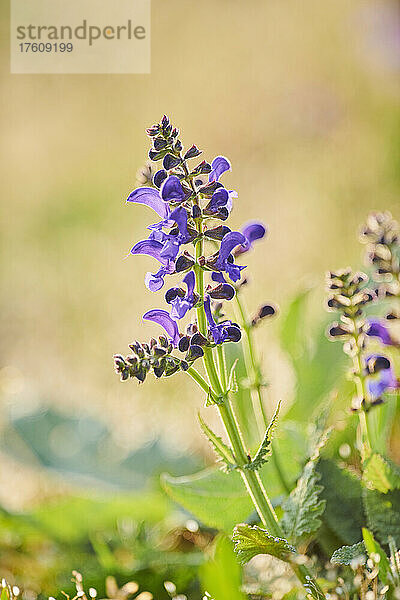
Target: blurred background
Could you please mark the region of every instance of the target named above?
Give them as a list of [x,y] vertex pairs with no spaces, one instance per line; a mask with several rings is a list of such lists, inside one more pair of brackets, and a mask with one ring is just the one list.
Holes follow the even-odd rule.
[[[284,313],[293,297],[303,288],[314,287],[309,306],[310,328],[326,321],[322,302],[324,271],[342,266],[363,264],[356,232],[370,209],[389,209],[399,218],[400,159],[399,104],[400,41],[398,1],[386,0],[293,1],[184,0],[152,1],[152,75],[9,75],[8,3],[1,3],[2,73],[1,117],[1,277],[0,424],[3,432],[0,447],[0,503],[7,511],[22,511],[73,492],[118,494],[116,490],[143,490],[148,472],[190,473],[211,460],[208,447],[199,430],[195,415],[203,401],[182,374],[169,381],[121,384],[113,371],[112,354],[126,352],[133,339],[147,339],[155,330],[140,317],[149,307],[162,306],[163,294],[148,293],[143,284],[144,273],[153,266],[150,258],[126,256],[134,242],[143,237],[152,217],[146,208],[126,205],[124,200],[136,184],[136,171],[145,163],[149,145],[144,129],[168,113],[186,146],[196,143],[210,160],[219,153],[229,157],[234,168],[225,177],[226,185],[239,191],[231,224],[238,227],[251,218],[268,223],[269,237],[246,257],[252,285],[244,292],[251,313],[264,301],[274,301]],[[257,340],[270,385],[269,398],[271,408],[282,398],[288,407],[293,397],[293,369],[278,342],[279,318],[259,331]],[[0,567],[13,571],[5,552]]]

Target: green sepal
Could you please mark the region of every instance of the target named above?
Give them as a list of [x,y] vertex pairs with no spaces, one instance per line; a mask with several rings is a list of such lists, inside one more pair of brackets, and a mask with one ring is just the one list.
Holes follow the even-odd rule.
[[213,447],[213,448],[217,455],[217,460],[223,463],[222,469],[227,472],[229,472],[237,468],[237,467],[233,453],[230,447],[225,444],[222,439],[213,432],[203,420],[199,413],[198,416],[201,428]]
[[366,561],[366,550],[365,546],[364,541],[360,542],[350,546],[343,546],[336,550],[333,554],[330,560],[331,564],[345,565],[349,565],[355,560],[361,557],[365,557],[364,564]]
[[224,397],[218,396],[216,396],[212,391],[210,387],[209,389],[204,406],[207,407],[213,405],[220,405],[224,403]]
[[241,564],[247,563],[250,559],[259,554],[267,554],[275,557],[285,562],[289,562],[291,555],[296,553],[296,549],[285,539],[272,536],[265,530],[257,526],[252,526],[245,524],[239,524],[234,529],[233,535],[234,549],[238,559]]
[[255,471],[259,469],[267,462],[272,452],[272,438],[277,424],[277,420],[280,408],[281,402],[279,402],[274,414],[269,424],[264,437],[253,459],[249,463],[244,466],[244,468],[253,471]]

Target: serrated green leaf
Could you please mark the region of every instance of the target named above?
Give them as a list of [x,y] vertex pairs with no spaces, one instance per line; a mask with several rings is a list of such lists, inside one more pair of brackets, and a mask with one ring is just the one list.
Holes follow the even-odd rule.
[[236,523],[246,520],[254,509],[252,502],[247,493],[239,472],[233,470],[228,476],[219,469],[209,468],[193,475],[181,477],[173,477],[164,473],[161,478],[161,483],[164,489],[171,498],[182,506],[207,526],[222,530],[230,533]]
[[199,414],[198,416],[201,428],[203,432],[206,436],[212,445],[217,455],[217,460],[222,461],[223,465],[223,470],[228,472],[232,470],[236,467],[235,460],[231,448],[226,445],[223,441],[221,437],[217,436],[207,425]]
[[363,556],[364,556],[366,562],[366,549],[363,541],[350,546],[343,546],[335,551],[329,561],[333,564],[346,565],[350,565],[353,561]]
[[363,475],[363,483],[371,490],[376,490],[382,493],[387,493],[388,491],[400,488],[400,468],[391,461],[379,454],[373,454],[365,461]]
[[281,523],[284,532],[288,539],[295,544],[306,535],[310,535],[316,532],[322,523],[320,517],[324,511],[326,502],[320,499],[320,495],[323,489],[318,483],[320,476],[316,469],[316,465],[319,459],[320,451],[326,442],[328,437],[327,432],[322,432],[319,437],[312,452],[312,456],[305,466],[296,486],[282,505],[284,513]]
[[363,493],[364,506],[367,518],[368,529],[372,531],[381,543],[386,544],[389,542],[389,538],[393,537],[398,546],[400,542],[400,490],[394,490],[383,494],[375,490],[371,490],[365,489]]
[[381,580],[384,584],[388,583],[391,572],[390,565],[388,558],[380,545],[374,538],[373,534],[367,529],[363,528],[362,530],[365,547],[370,557],[374,554],[379,556],[380,559],[377,565],[379,572],[379,576]]
[[252,526],[245,524],[235,526],[233,535],[234,547],[238,559],[241,564],[247,563],[250,559],[259,554],[267,554],[288,562],[291,554],[296,553],[296,549],[284,539],[272,536],[265,530],[257,526]]
[[338,544],[347,545],[351,545],[358,542],[361,536],[361,530],[366,521],[362,500],[362,488],[361,483],[350,471],[342,469],[331,460],[324,459],[320,459],[316,468],[321,477],[320,481],[324,489],[321,491],[321,499],[326,500],[326,507],[322,518],[324,523],[331,531],[335,533],[338,539]]
[[276,428],[278,416],[280,408],[281,402],[279,402],[274,414],[270,422],[265,434],[264,438],[261,443],[253,459],[244,468],[254,471],[260,469],[267,461],[272,452],[272,440],[275,428]]

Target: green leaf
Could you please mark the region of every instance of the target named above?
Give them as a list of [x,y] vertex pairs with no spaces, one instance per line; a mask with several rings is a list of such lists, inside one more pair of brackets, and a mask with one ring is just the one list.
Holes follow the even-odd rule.
[[321,477],[320,481],[323,487],[321,498],[326,501],[326,507],[322,518],[324,523],[337,537],[338,545],[349,545],[359,542],[361,535],[361,530],[366,521],[362,500],[362,489],[361,482],[352,474],[336,465],[334,461],[321,458],[317,466],[317,470]]
[[385,544],[389,544],[389,537],[393,537],[398,546],[400,542],[400,490],[394,490],[383,494],[375,490],[371,490],[365,489],[363,495],[364,505],[367,518],[368,527],[376,536],[381,543]]
[[369,556],[374,554],[379,556],[379,562],[377,562],[377,566],[379,571],[379,575],[381,580],[384,584],[388,584],[391,571],[390,564],[388,558],[380,545],[374,538],[373,534],[367,529],[362,528],[364,543]]
[[296,553],[296,549],[291,545],[285,539],[272,536],[265,530],[257,526],[252,526],[245,524],[240,524],[235,527],[233,535],[234,547],[238,559],[241,564],[247,563],[250,559],[259,554],[267,554],[275,557],[281,560],[288,562],[291,554]]
[[325,510],[326,501],[319,498],[323,488],[319,483],[320,476],[316,469],[316,465],[319,459],[320,451],[326,442],[328,436],[328,432],[323,432],[318,439],[312,452],[312,456],[305,466],[296,486],[282,505],[284,512],[281,525],[286,535],[294,544],[306,535],[310,535],[316,532],[322,523],[319,518]]
[[220,535],[216,538],[213,555],[200,569],[200,577],[203,589],[215,600],[244,600],[244,596],[240,590],[242,582],[241,579],[241,569],[234,554],[232,542],[226,536]]
[[4,587],[1,592],[0,599],[1,600],[9,600],[9,591],[7,587]]
[[272,440],[273,436],[277,423],[278,415],[280,408],[281,402],[279,402],[274,414],[269,424],[264,437],[254,457],[249,464],[245,465],[246,469],[254,471],[260,469],[267,461],[272,452]]
[[287,352],[291,358],[295,365],[305,351],[305,343],[306,343],[304,322],[305,323],[304,315],[306,311],[306,307],[311,289],[306,289],[300,291],[291,303],[286,313],[282,316],[281,323],[280,339],[283,350]]
[[194,515],[204,524],[227,532],[231,532],[235,524],[247,519],[254,509],[252,502],[248,495],[238,471],[232,471],[228,476],[219,469],[209,468],[193,475],[182,477],[173,477],[167,474],[161,475],[161,482],[164,489],[170,497]]
[[378,454],[372,454],[365,463],[363,474],[363,483],[371,490],[376,490],[382,493],[387,493],[388,491],[400,488],[400,468],[388,459]]
[[216,435],[207,425],[199,414],[198,416],[201,428],[203,432],[206,436],[212,445],[217,455],[219,461],[222,461],[224,466],[223,469],[224,471],[228,472],[232,470],[236,467],[235,461],[232,450],[223,442],[222,438]]
[[350,565],[353,561],[363,556],[364,556],[366,562],[366,549],[363,541],[350,546],[343,546],[335,551],[329,561],[333,564],[346,565]]

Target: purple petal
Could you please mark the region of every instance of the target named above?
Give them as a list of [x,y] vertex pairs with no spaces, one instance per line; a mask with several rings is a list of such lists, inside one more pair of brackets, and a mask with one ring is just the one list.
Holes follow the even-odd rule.
[[208,323],[211,330],[216,327],[216,324],[213,318],[211,311],[211,305],[210,298],[207,294],[204,301],[204,308]]
[[170,175],[163,183],[160,191],[162,199],[166,202],[175,201],[173,202],[185,200],[185,194],[180,181],[178,177],[174,175]]
[[377,319],[368,319],[367,322],[369,326],[367,333],[368,336],[375,337],[379,338],[381,342],[385,345],[395,345],[395,343],[392,339],[390,333],[388,329],[381,320]]
[[145,280],[145,284],[147,288],[150,292],[155,292],[159,290],[163,287],[164,283],[165,269],[160,269],[155,275],[150,272],[146,273]]
[[260,239],[264,237],[266,233],[266,227],[262,223],[258,222],[252,222],[245,225],[241,230],[243,234],[249,241],[251,245],[255,240]]
[[219,283],[226,283],[226,281],[223,274],[220,272],[212,272],[211,277],[212,280]]
[[172,319],[167,311],[160,309],[154,309],[147,312],[143,315],[143,319],[149,320],[154,322],[160,325],[165,330],[172,340],[173,345],[176,347],[180,339],[178,330],[178,326],[175,320]]
[[190,298],[193,294],[193,293],[195,286],[195,275],[193,271],[189,271],[185,276],[182,281],[187,285],[188,290],[187,295]]
[[178,207],[170,213],[169,220],[175,221],[178,227],[180,233],[185,240],[190,238],[187,228],[187,214],[186,210],[182,207]]
[[141,187],[136,189],[131,193],[127,199],[127,202],[133,202],[142,204],[148,206],[154,210],[161,218],[165,219],[168,215],[169,210],[167,205],[164,203],[160,197],[159,191],[153,188],[149,187]]
[[218,156],[213,160],[211,165],[212,169],[209,175],[209,181],[218,181],[221,175],[225,172],[231,169],[231,165],[228,159],[222,156]]
[[226,207],[229,213],[232,211],[233,207],[233,200],[238,198],[238,193],[234,190],[229,190],[229,198],[227,202]]
[[131,254],[142,254],[151,256],[159,261],[161,264],[166,265],[169,263],[168,257],[163,257],[161,253],[165,245],[157,241],[148,239],[149,240],[143,240],[136,243],[131,250]]
[[221,243],[219,254],[219,261],[225,261],[231,253],[234,248],[239,245],[244,245],[246,242],[246,238],[241,232],[232,231],[225,235]]

